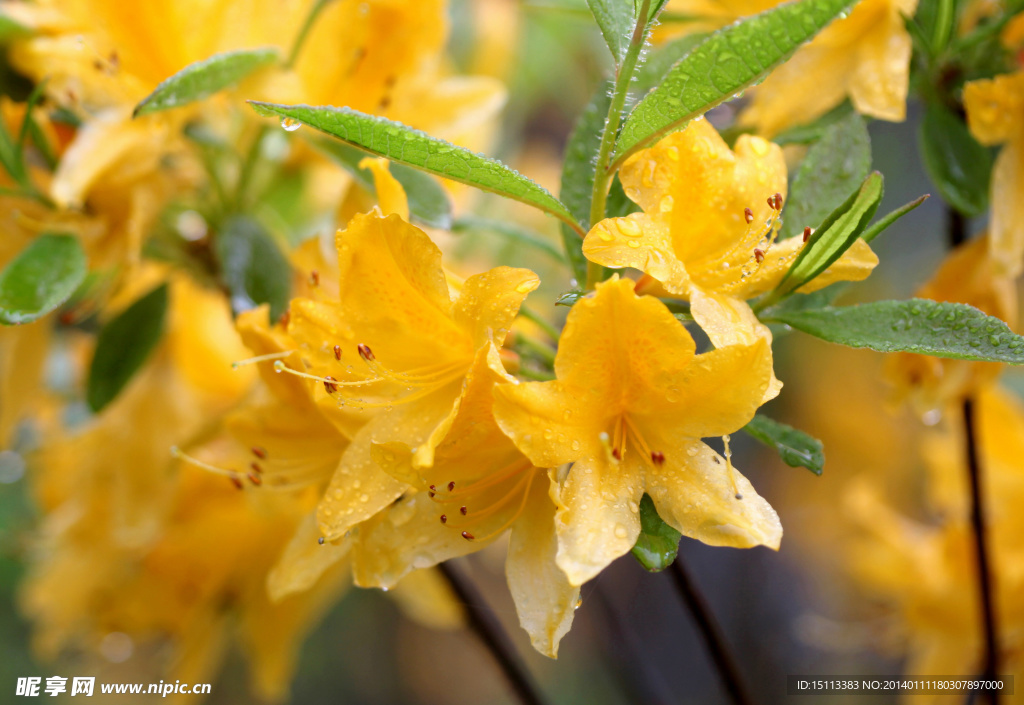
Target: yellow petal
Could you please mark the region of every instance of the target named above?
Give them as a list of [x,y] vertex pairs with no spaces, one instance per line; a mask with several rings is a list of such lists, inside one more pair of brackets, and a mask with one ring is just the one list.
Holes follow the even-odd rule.
[[377,193],[377,201],[382,212],[385,216],[395,214],[407,222],[409,219],[409,213],[408,200],[404,188],[390,172],[388,160],[381,158],[374,158],[368,157],[361,160],[358,166],[362,169],[368,169],[372,172]]
[[850,98],[859,113],[883,120],[902,121],[905,117],[912,48],[912,41],[905,27],[902,14],[890,10],[884,18],[880,18],[875,26],[858,41],[858,62],[849,82]]
[[459,297],[453,309],[453,318],[469,335],[475,350],[491,342],[501,347],[525,297],[540,285],[540,278],[530,270],[502,266],[470,277],[463,283]]
[[660,435],[694,439],[728,434],[736,431],[750,421],[764,398],[770,382],[772,357],[769,344],[762,338],[750,345],[736,345],[711,351],[695,357],[689,365],[667,372],[658,379],[657,392],[647,395],[631,412],[642,424],[642,430],[653,429]]
[[33,324],[0,328],[0,449],[6,448],[13,440],[12,434],[21,418],[40,398],[38,391],[51,333],[50,321],[46,319]]
[[336,542],[319,543],[320,534],[315,515],[311,513],[299,525],[278,561],[267,576],[267,592],[271,603],[277,603],[293,594],[304,592],[312,588],[325,572],[348,555],[350,547],[350,541],[346,539]]
[[972,133],[982,144],[992,145],[1007,141],[1020,132],[1020,116],[1024,110],[1024,70],[1013,74],[1000,75],[990,79],[983,79],[969,82],[964,86],[963,97],[969,127]]
[[405,615],[414,621],[432,629],[452,629],[460,627],[465,623],[464,608],[452,591],[447,581],[438,570],[427,569],[413,571],[391,589],[390,595],[396,602]]
[[1001,150],[996,160],[992,175],[991,196],[991,217],[989,229],[992,252],[999,274],[1011,277],[1018,277],[1024,269],[1024,127],[1018,127],[1018,132]]
[[[772,338],[770,329],[759,321],[746,301],[702,290],[694,286],[690,292],[691,313],[716,349],[737,345],[751,346],[759,340],[765,341],[770,355]],[[769,382],[762,403],[776,397],[781,390],[782,384],[775,376],[772,368]]]
[[521,625],[529,634],[534,648],[541,653],[556,659],[560,640],[569,631],[579,599],[579,588],[572,585],[556,563],[558,541],[555,529],[555,505],[549,496],[550,482],[534,482],[525,510],[513,526],[506,563],[506,575]]
[[[648,466],[645,477],[647,488],[661,517],[682,534],[710,545],[743,548],[761,545],[778,550],[782,535],[782,526],[776,513],[739,472],[734,471],[735,487],[727,470],[726,461],[705,444],[698,441],[683,440],[679,434],[668,432],[664,428],[652,433],[645,428],[645,435],[653,447],[664,448],[665,462],[661,467]],[[735,498],[738,492],[743,499]]]
[[631,267],[644,272],[663,284],[670,293],[681,294],[687,290],[689,279],[684,263],[676,256],[671,235],[668,226],[642,213],[635,213],[623,218],[609,218],[601,221],[590,230],[583,243],[583,253],[590,261],[609,267],[620,268]]

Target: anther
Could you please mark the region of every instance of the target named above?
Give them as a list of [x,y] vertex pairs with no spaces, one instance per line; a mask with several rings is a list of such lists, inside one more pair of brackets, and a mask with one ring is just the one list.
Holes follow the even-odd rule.
[[342,357],[342,351],[340,345],[335,345],[333,348],[334,355],[336,360],[340,361]]
[[658,466],[664,465],[665,460],[665,456],[663,452],[659,451],[653,451],[651,454],[651,458],[653,463]]
[[464,539],[472,541],[475,537],[470,533],[468,531],[464,531],[460,533],[462,534],[461,535]]
[[263,469],[259,466],[259,464],[255,462],[251,462],[250,466],[253,471],[258,474],[262,474],[263,473]]
[[461,506],[460,508],[460,512],[463,516],[467,515],[468,511],[468,510],[467,506]]
[[233,485],[239,490],[243,490],[244,486],[241,480],[236,476],[232,476],[230,479]]
[[429,485],[429,490],[432,492],[436,493],[436,486],[434,485]]
[[617,447],[612,449],[612,456],[617,460],[621,461],[622,457],[621,450]]
[[253,473],[249,473],[247,476],[248,480],[255,486],[260,486],[262,483],[262,478],[257,474]]
[[447,516],[445,514],[441,514],[443,515],[440,515],[440,521],[442,524],[446,524],[447,520]]
[[318,544],[322,546],[325,542],[325,538],[322,536],[318,538]]
[[253,455],[262,460],[266,459],[267,455],[266,450],[261,447],[252,447],[251,451]]
[[451,492],[453,491],[455,487],[455,483],[454,481],[450,481],[447,486],[448,491]]
[[765,255],[764,251],[758,248],[755,248],[754,251],[755,260],[759,263],[763,262]]
[[283,327],[287,328],[290,322],[290,310],[286,309],[281,315],[278,320],[278,323]]
[[324,377],[323,384],[325,389],[328,394],[334,394],[338,388],[336,384],[337,380],[329,375]]
[[752,223],[754,219],[754,215],[752,209],[747,206],[744,210],[744,216],[745,220],[748,224]]
[[805,226],[803,233],[803,242],[807,242],[810,237],[812,233],[812,230],[810,226]]
[[776,211],[781,211],[783,206],[783,198],[780,193],[776,192],[773,197],[773,206]]
[[433,491],[429,491],[428,494],[429,498],[433,499],[436,495],[437,494]]
[[320,283],[320,276],[318,270],[312,270],[310,273],[310,285],[313,287],[318,287]]
[[375,360],[375,357],[372,351],[366,344],[360,344],[356,347],[361,358],[365,361],[369,362]]

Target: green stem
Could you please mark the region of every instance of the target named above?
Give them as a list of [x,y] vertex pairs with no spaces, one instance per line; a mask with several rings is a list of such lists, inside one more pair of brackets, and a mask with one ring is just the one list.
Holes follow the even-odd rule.
[[293,67],[310,32],[317,18],[322,11],[333,0],[318,0],[311,9],[306,19],[294,41],[287,60],[284,66],[288,70]]
[[518,333],[516,336],[516,345],[532,353],[537,357],[550,366],[554,364],[556,352],[548,346],[528,336]]
[[519,312],[521,316],[534,323],[547,335],[553,340],[557,342],[560,336],[560,331],[549,322],[537,313],[525,305],[522,305]]
[[266,123],[261,123],[254,138],[249,150],[241,167],[238,180],[236,185],[234,198],[235,208],[238,212],[244,212],[246,193],[260,156],[262,142],[269,129]]
[[945,48],[951,35],[954,18],[954,5],[953,0],[939,0],[939,7],[932,42],[933,52],[937,55],[941,53]]
[[[596,225],[605,215],[608,190],[613,175],[608,169],[610,157],[615,144],[631,80],[647,35],[650,0],[643,0],[637,18],[637,22],[627,52],[617,71],[611,102],[597,157],[590,213],[590,226]],[[587,289],[591,291],[603,277],[603,267],[593,262],[588,262],[587,277]]]
[[531,370],[527,368],[521,368],[515,373],[519,376],[534,381],[551,381],[556,379],[556,376],[547,372]]

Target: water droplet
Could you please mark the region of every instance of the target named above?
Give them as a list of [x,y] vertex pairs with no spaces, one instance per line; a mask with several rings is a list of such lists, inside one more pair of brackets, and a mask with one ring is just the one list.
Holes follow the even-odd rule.
[[617,223],[619,231],[628,237],[635,237],[640,235],[640,228],[638,224],[632,220],[626,219],[620,219]]
[[302,123],[295,119],[288,117],[281,117],[281,126],[285,131],[289,132],[293,132],[297,130],[301,127]]
[[614,529],[614,533],[616,537],[621,539],[627,537],[628,533],[625,527],[620,524],[616,524]]

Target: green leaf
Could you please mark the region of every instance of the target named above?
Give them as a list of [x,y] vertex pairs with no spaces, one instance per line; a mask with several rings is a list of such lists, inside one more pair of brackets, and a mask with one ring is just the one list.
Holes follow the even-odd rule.
[[846,119],[854,110],[852,104],[848,99],[843,102],[822,116],[811,122],[788,129],[772,138],[772,141],[781,146],[791,144],[811,144],[820,140],[827,129],[836,123]]
[[887,214],[874,223],[862,233],[861,238],[869,243],[897,220],[915,209],[930,197],[930,194],[925,194]]
[[695,33],[676,38],[654,48],[650,49],[643,62],[637,69],[630,89],[640,93],[646,93],[661,83],[671,68],[708,37],[708,33]]
[[0,274],[0,324],[13,325],[29,323],[54,310],[70,297],[85,278],[87,266],[86,256],[77,238],[71,235],[46,233],[36,238],[12,260],[7,265]]
[[0,13],[0,43],[9,41],[13,39],[25,36],[32,34],[32,30],[28,28],[6,15]]
[[[397,163],[390,163],[389,168],[393,176],[403,187],[407,195],[411,220],[425,226],[447,230],[452,228],[452,212],[451,203],[446,191],[435,179],[419,170]],[[310,141],[316,148],[352,175],[360,186],[372,195],[376,195],[376,186],[371,172],[358,166],[366,156],[365,152],[338,141],[322,138]]]
[[632,555],[647,571],[658,572],[669,567],[676,558],[681,534],[669,525],[658,515],[653,500],[645,493],[640,504],[641,532],[632,550]]
[[745,19],[719,30],[673,66],[662,83],[649,93],[635,108],[622,127],[612,164],[618,164],[634,151],[644,147],[672,131],[684,127],[687,122],[735,96],[764,79],[774,68],[789,58],[802,44],[810,39],[853,3],[849,0],[798,0]]
[[259,222],[247,216],[238,215],[228,218],[216,238],[215,251],[221,267],[221,276],[229,292],[232,310],[236,314],[264,303],[270,304],[271,320],[276,320],[288,306],[291,280],[291,266],[276,243]]
[[992,166],[992,159],[990,151],[978,143],[970,133],[965,123],[946,108],[929,104],[920,125],[919,142],[926,171],[944,199],[961,213],[970,216],[982,215],[987,208],[989,183]]
[[824,340],[856,348],[868,348],[882,352],[908,352],[954,359],[1024,364],[1024,338],[1012,332],[1004,322],[968,305],[959,303],[940,303],[923,299],[912,299],[905,301],[883,301],[852,306],[799,311],[774,311],[761,320],[782,323]]
[[[589,220],[597,157],[611,101],[611,84],[606,82],[600,86],[578,119],[566,145],[559,197],[586,232],[590,227]],[[561,228],[563,243],[576,280],[582,283],[587,281],[587,261],[581,252],[582,241],[576,232],[563,223]]]
[[486,231],[495,233],[509,240],[538,250],[543,252],[555,260],[562,263],[566,261],[564,254],[555,247],[540,234],[511,222],[490,219],[473,216],[464,216],[453,222],[451,231],[455,233],[471,231]]
[[616,65],[620,64],[626,53],[636,22],[633,0],[587,0],[592,13],[610,50]]
[[784,462],[791,467],[803,467],[820,476],[822,474],[825,461],[822,442],[804,432],[760,414],[758,414],[742,429],[749,435],[763,444],[776,450]]
[[850,193],[857,189],[869,173],[871,165],[871,149],[870,138],[863,117],[851,111],[846,117],[825,129],[820,139],[809,150],[794,179],[786,205],[784,224],[779,237],[788,238],[801,233],[805,227],[821,223],[823,219],[846,199]]
[[232,51],[216,54],[202,61],[193,63],[161,82],[154,91],[137,105],[133,113],[135,117],[181,106],[204,99],[224,89],[236,84],[256,70],[279,61],[280,57],[277,49],[271,48]]
[[850,198],[831,213],[812,235],[774,291],[768,297],[772,299],[787,295],[821,274],[851,246],[865,229],[877,209],[883,194],[883,179],[881,173],[873,172]]
[[165,316],[168,304],[168,286],[164,284],[155,288],[132,304],[100,330],[89,372],[86,394],[87,403],[94,412],[98,412],[114,400],[148,358],[162,336]]
[[542,187],[497,160],[475,153],[396,122],[345,108],[282,105],[250,101],[253,108],[261,115],[281,118],[283,122],[292,121],[289,125],[305,124],[362,150],[449,179],[526,203],[569,223],[575,228],[580,227],[565,206]]

